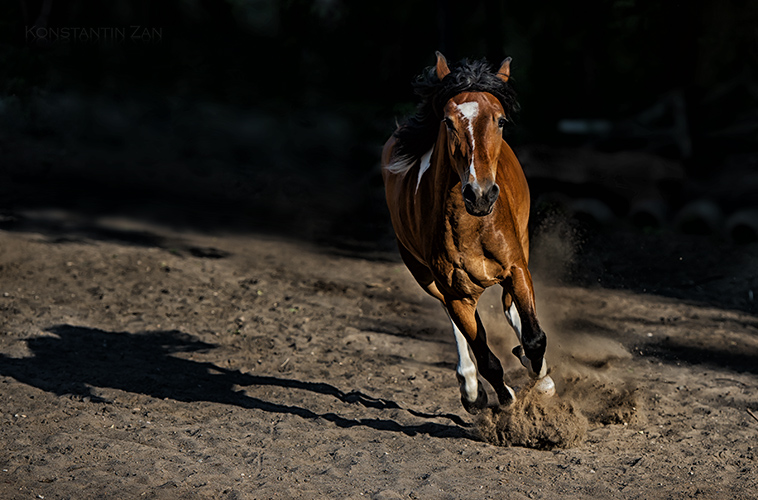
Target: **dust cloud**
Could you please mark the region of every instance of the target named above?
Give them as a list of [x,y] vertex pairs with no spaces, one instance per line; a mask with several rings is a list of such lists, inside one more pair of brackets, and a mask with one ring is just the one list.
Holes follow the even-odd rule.
[[[558,375],[562,386],[555,397],[547,397],[535,390],[530,384],[519,391],[515,400],[511,405],[501,408],[489,408],[478,416],[476,423],[480,439],[501,446],[520,446],[539,449],[570,448],[582,443],[589,429],[604,425],[618,424],[623,425],[640,423],[642,419],[638,390],[628,381],[586,368],[582,370],[573,369],[570,376]],[[564,366],[559,365],[551,376],[564,372]]]
[[532,248],[532,270],[535,283],[539,319],[548,336],[548,348],[546,359],[557,388],[556,397],[547,397],[533,389],[533,382],[526,378],[522,368],[508,354],[515,338],[502,317],[502,310],[493,298],[485,299],[483,317],[492,330],[504,333],[504,339],[489,337],[494,349],[509,368],[505,378],[517,391],[517,397],[509,407],[488,409],[477,417],[477,429],[482,440],[501,446],[520,446],[539,449],[569,448],[582,444],[588,431],[595,427],[616,424],[621,425],[636,424],[643,420],[639,390],[624,366],[631,356],[627,349],[614,338],[618,333],[589,318],[595,306],[571,296],[565,287],[556,287],[570,272],[572,263],[581,244],[579,234],[565,218],[557,215],[544,219],[535,232]]
[[488,442],[503,446],[520,446],[539,449],[568,448],[576,445],[583,441],[588,427],[588,421],[572,401],[554,397],[545,397],[529,387],[519,392],[516,399],[510,406],[498,409],[489,408],[479,416],[476,422],[481,438]]

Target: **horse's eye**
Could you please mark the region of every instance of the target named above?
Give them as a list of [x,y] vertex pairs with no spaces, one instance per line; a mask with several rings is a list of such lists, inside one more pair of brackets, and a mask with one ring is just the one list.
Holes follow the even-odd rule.
[[507,121],[505,117],[501,117],[498,121],[498,125],[500,129],[501,128],[505,127]]
[[448,117],[445,117],[443,120],[447,128],[452,130],[454,127],[453,121]]

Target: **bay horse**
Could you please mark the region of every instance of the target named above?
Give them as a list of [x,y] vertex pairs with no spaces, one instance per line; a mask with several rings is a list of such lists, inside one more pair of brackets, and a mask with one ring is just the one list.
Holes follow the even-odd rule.
[[477,413],[487,406],[487,395],[478,380],[477,369],[496,391],[499,405],[509,405],[515,397],[514,390],[505,384],[502,364],[487,345],[486,333],[477,311],[477,302],[486,288],[498,284],[502,287],[502,304],[506,318],[521,343],[512,350],[534,380],[536,390],[548,395],[555,394],[555,386],[548,373],[545,359],[546,337],[537,320],[532,280],[528,268],[529,250],[528,223],[530,207],[530,193],[523,171],[514,153],[503,138],[503,128],[518,108],[513,89],[509,83],[511,58],[507,58],[496,72],[484,61],[464,61],[451,67],[438,51],[436,65],[429,68],[414,82],[415,91],[422,98],[415,115],[398,127],[382,149],[382,171],[388,207],[402,260],[420,286],[444,306],[452,323],[458,354],[457,377],[460,385],[462,405],[470,413]]

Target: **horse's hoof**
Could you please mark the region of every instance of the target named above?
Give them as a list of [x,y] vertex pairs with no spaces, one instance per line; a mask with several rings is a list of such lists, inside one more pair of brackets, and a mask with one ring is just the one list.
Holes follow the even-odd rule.
[[463,395],[461,401],[464,408],[469,414],[475,415],[480,414],[482,410],[486,408],[488,403],[488,398],[485,390],[480,384],[476,401],[472,402],[468,401]]
[[513,355],[516,357],[527,370],[531,372],[531,365],[529,359],[525,356],[523,348],[521,345],[516,345],[512,350]]
[[513,389],[507,385],[504,385],[504,389],[502,391],[498,391],[498,402],[501,407],[507,407],[511,405],[516,399],[516,395]]
[[529,375],[532,379],[539,379],[545,377],[548,373],[547,369],[547,365],[543,357],[543,359],[541,368],[539,372],[535,372],[533,369],[531,360],[524,354],[524,351],[521,345],[518,345],[512,349],[512,353],[519,359],[522,365],[526,368]]
[[556,395],[556,390],[554,382],[549,375],[537,380],[534,385],[534,390],[543,395],[549,397]]

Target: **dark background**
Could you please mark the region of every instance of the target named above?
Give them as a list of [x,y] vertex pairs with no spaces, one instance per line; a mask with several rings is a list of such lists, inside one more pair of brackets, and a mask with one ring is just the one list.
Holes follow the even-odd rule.
[[[449,60],[484,57],[494,64],[511,55],[513,80],[522,107],[509,136],[531,182],[536,219],[556,213],[579,220],[558,236],[587,242],[591,235],[622,230],[625,236],[598,243],[609,248],[652,237],[652,243],[632,245],[630,260],[649,257],[649,249],[676,245],[680,234],[699,234],[718,244],[750,243],[758,237],[747,224],[737,236],[728,232],[729,216],[758,207],[758,85],[758,2],[741,0],[654,1],[650,0],[510,2],[291,0],[170,0],[166,1],[18,0],[0,4],[0,222],[5,228],[54,227],[54,222],[22,215],[27,209],[62,208],[94,221],[100,215],[117,214],[190,228],[276,233],[354,252],[392,251],[393,241],[384,206],[378,163],[381,146],[401,118],[415,109],[410,81],[442,50]],[[611,263],[577,267],[584,281],[613,274]],[[634,207],[641,202],[661,209],[647,213],[635,219]],[[598,202],[601,212],[583,211],[578,200]],[[624,283],[642,287],[639,281],[626,277]],[[585,131],[565,132],[572,123]],[[656,268],[644,268],[642,274],[656,275]]]

